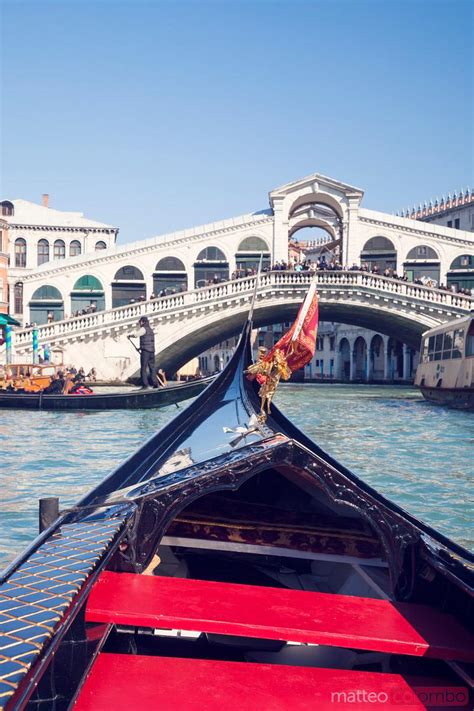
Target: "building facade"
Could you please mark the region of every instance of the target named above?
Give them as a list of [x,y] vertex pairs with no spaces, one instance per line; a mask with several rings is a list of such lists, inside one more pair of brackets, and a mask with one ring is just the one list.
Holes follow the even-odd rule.
[[[117,228],[86,218],[79,212],[66,212],[49,208],[49,195],[43,195],[42,205],[21,199],[1,202],[2,217],[9,265],[8,278],[5,282],[5,298],[9,306],[9,312],[23,322],[45,323],[48,319],[59,320],[65,316],[63,300],[56,284],[40,284],[29,297],[28,312],[25,314],[23,287],[25,278],[36,273],[45,265],[56,267],[65,260],[98,253],[111,248],[115,243],[118,232]],[[73,286],[70,303],[79,307],[95,302],[98,309],[105,307],[103,289],[99,283],[79,278]]]

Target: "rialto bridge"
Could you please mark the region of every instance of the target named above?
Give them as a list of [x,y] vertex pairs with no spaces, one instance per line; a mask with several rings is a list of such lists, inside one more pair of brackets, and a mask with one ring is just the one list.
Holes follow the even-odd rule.
[[[461,284],[465,270],[474,272],[474,233],[405,217],[400,217],[361,207],[363,190],[318,174],[317,173],[269,192],[270,209],[123,245],[113,245],[114,228],[103,226],[110,242],[89,232],[100,227],[74,226],[74,213],[63,213],[35,205],[21,218],[14,214],[15,202],[11,203],[1,226],[9,232],[10,253],[9,292],[10,313],[24,323],[46,323],[48,318],[58,321],[93,304],[98,311],[126,305],[139,299],[149,299],[152,293],[192,291],[213,279],[227,281],[237,269],[255,267],[262,253],[265,265],[288,259],[289,241],[311,228],[316,237],[311,248],[313,254],[324,252],[335,254],[344,266],[363,263],[394,269],[400,276],[405,270],[410,280],[423,276],[430,277],[439,283]],[[472,205],[474,227],[474,194],[467,193],[456,197],[456,205]],[[63,214],[69,222],[67,226],[60,226]]]
[[[135,330],[140,316],[147,315],[157,335],[157,363],[166,370],[174,371],[193,357],[215,344],[239,332],[248,312],[254,290],[256,277],[248,277],[206,287],[38,326],[39,345],[49,343],[53,350],[61,351],[63,362],[90,369],[96,367],[99,377],[124,379],[136,374],[138,363],[137,355],[126,336]],[[417,349],[422,331],[438,324],[464,315],[474,306],[474,300],[469,297],[356,271],[321,271],[317,275],[320,304],[320,319],[357,325],[375,330]],[[309,272],[275,271],[260,274],[254,316],[255,326],[292,321],[313,277]],[[14,357],[17,362],[32,359],[32,328],[14,332]]]

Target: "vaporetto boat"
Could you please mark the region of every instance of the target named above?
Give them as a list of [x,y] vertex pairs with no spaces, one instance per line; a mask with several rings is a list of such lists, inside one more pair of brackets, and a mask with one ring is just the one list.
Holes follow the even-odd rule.
[[456,408],[470,410],[474,409],[474,312],[469,317],[452,321],[427,331],[423,335],[420,352],[420,359],[415,378],[415,383],[420,389],[424,397],[431,402]]

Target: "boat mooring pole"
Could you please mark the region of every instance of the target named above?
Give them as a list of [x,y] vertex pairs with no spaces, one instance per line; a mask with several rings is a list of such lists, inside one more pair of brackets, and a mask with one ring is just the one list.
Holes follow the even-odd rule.
[[59,497],[50,497],[48,498],[43,498],[39,499],[39,533],[41,533],[52,525],[56,521],[59,516]]
[[37,328],[34,328],[33,331],[32,336],[33,358],[33,364],[37,364],[38,362],[38,332]]
[[11,364],[12,360],[12,328],[10,324],[6,324],[5,329],[5,342],[6,360],[6,364]]

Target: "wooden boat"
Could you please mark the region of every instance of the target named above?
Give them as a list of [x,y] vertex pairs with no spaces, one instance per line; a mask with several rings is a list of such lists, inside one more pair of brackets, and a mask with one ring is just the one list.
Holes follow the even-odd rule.
[[188,711],[250,708],[254,711],[350,708],[421,709],[455,698],[458,708],[471,708],[474,658],[473,613],[474,556],[379,494],[304,435],[275,406],[264,423],[257,418],[259,403],[255,384],[243,375],[250,362],[250,323],[224,372],[189,406],[37,538],[0,578],[0,708],[9,710],[98,711],[132,708]]
[[436,404],[446,405],[455,409],[474,410],[474,312],[467,317],[454,320],[425,332],[423,336],[420,351],[420,360],[415,377],[415,385],[419,387],[424,397],[428,400]]
[[147,390],[132,388],[119,392],[108,393],[100,392],[85,395],[77,394],[45,394],[41,392],[33,393],[0,392],[0,409],[5,408],[45,410],[97,410],[120,409],[143,409],[165,407],[195,397],[205,389],[212,381],[213,377],[178,383],[170,382],[164,387]]

